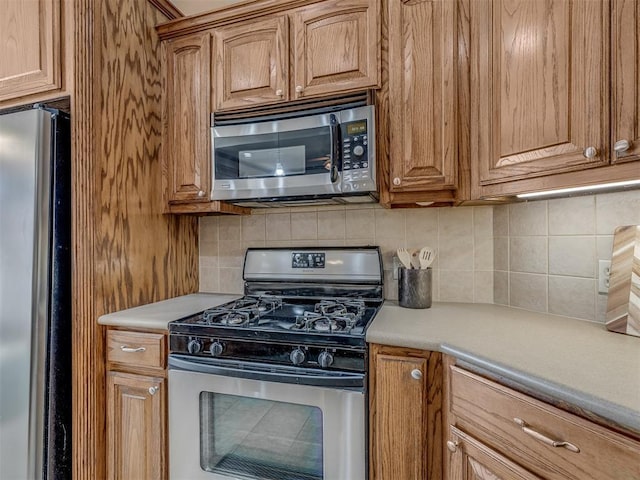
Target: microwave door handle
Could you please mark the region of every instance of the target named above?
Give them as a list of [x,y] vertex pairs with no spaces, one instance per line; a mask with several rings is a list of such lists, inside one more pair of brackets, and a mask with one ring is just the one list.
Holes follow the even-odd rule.
[[330,163],[330,178],[332,183],[334,183],[338,180],[340,167],[341,151],[340,127],[337,118],[334,114],[330,114],[330,142],[331,146]]

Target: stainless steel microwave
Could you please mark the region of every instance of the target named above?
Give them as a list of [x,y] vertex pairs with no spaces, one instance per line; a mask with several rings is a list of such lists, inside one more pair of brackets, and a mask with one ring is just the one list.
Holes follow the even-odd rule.
[[221,200],[247,207],[290,206],[294,205],[368,203],[377,201],[374,106],[366,105],[343,109],[332,108],[327,111],[321,111],[273,116],[231,121],[221,125],[214,120],[212,128],[212,200]]

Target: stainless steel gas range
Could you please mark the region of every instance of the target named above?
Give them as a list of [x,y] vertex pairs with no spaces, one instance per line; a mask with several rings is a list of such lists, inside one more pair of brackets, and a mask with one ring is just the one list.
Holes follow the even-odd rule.
[[366,329],[383,302],[383,274],[380,250],[376,247],[251,248],[246,251],[243,273],[245,295],[240,299],[170,323],[169,402],[170,471],[172,479],[363,480],[366,476],[367,417],[367,364]]

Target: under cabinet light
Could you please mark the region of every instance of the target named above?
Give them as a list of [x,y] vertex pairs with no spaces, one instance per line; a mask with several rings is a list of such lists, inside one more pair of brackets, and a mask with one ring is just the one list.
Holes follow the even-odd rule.
[[633,180],[631,181],[625,181],[608,183],[585,186],[568,188],[521,194],[517,194],[517,198],[523,198],[521,199],[532,198],[536,198],[582,192],[591,192],[603,190],[614,189],[632,186],[640,186],[640,180]]

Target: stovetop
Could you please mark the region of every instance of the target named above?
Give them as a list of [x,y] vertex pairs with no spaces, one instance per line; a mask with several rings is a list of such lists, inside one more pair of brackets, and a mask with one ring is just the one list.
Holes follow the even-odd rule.
[[351,345],[363,344],[366,328],[379,308],[381,302],[349,298],[312,299],[304,298],[283,298],[268,296],[246,296],[169,324],[169,333],[177,333],[226,338],[249,338],[307,344],[312,343]]
[[245,297],[169,323],[170,356],[197,357],[201,360],[208,359],[256,362],[272,365],[293,365],[303,367],[362,372],[366,370],[366,330],[383,302],[382,264],[380,250],[376,247],[330,247],[318,248],[303,247],[294,249],[284,248],[251,248],[246,251],[243,273]]

